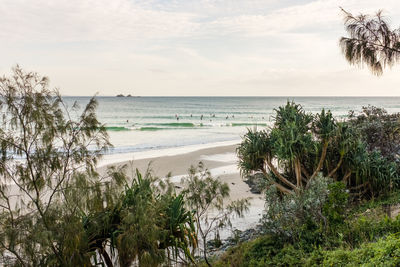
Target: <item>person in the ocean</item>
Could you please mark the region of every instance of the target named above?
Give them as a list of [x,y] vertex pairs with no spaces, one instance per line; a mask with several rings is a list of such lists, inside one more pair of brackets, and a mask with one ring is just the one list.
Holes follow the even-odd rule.
[[203,119],[203,115],[201,115],[200,119],[202,120]]

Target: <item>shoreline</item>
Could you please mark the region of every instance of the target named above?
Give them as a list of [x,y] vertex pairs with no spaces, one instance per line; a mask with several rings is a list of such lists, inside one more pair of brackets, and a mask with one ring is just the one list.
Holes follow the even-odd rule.
[[173,156],[190,153],[206,149],[210,149],[227,146],[237,145],[242,141],[239,139],[235,140],[216,142],[210,143],[189,145],[158,149],[149,150],[134,152],[121,153],[107,154],[103,155],[99,162],[97,167],[101,168],[105,166],[114,164],[118,164],[122,162],[127,162],[133,160],[137,160],[150,159],[168,156]]

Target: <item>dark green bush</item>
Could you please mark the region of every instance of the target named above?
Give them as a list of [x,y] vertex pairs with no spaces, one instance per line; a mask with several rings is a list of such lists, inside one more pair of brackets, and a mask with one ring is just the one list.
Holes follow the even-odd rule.
[[329,194],[324,205],[322,209],[323,215],[326,217],[330,224],[332,226],[336,224],[342,223],[344,218],[349,195],[346,191],[346,185],[342,182],[335,182],[328,185]]
[[363,244],[360,248],[352,250],[344,249],[340,249],[329,251],[324,252],[324,258],[322,266],[383,266],[387,267],[392,266],[400,266],[400,239],[398,235],[389,235],[388,237],[380,239],[374,243],[367,243]]
[[400,232],[400,219],[393,219],[386,217],[379,219],[373,219],[362,216],[358,218],[347,222],[342,226],[343,240],[346,244],[352,247],[358,247],[361,243],[374,241],[391,233],[396,233]]

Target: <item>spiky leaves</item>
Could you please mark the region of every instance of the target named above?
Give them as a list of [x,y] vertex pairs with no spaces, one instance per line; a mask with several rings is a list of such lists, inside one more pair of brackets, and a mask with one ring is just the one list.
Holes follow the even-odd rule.
[[[110,190],[111,186],[102,190],[101,199],[103,195],[101,203],[105,203],[104,207],[96,207],[98,203],[90,200],[89,205],[94,204],[88,210],[87,214],[83,217],[84,227],[90,247],[88,251],[93,251],[102,256],[107,266],[113,266],[113,262],[118,262],[122,266],[130,266],[135,263],[144,266],[158,266],[170,261],[181,264],[187,264],[194,261],[191,250],[197,246],[197,239],[192,212],[185,209],[185,201],[182,195],[176,195],[173,191],[160,189],[161,179],[155,178],[149,170],[143,175],[137,170],[131,183],[126,179],[122,190]],[[112,197],[104,198],[109,192]]]
[[345,57],[350,64],[362,66],[364,63],[368,66],[373,74],[378,75],[382,75],[384,68],[392,66],[400,60],[400,34],[399,29],[392,30],[387,22],[382,15],[382,11],[378,11],[373,18],[362,14],[355,16],[343,9],[344,17],[344,22],[345,28],[348,34],[348,37],[342,37],[339,42]]
[[[388,149],[396,154],[398,150],[391,150],[392,143],[396,143],[398,128],[395,115],[374,117],[372,116],[353,118],[346,122],[337,122],[329,111],[322,110],[319,114],[313,115],[305,113],[300,106],[289,102],[284,106],[276,109],[275,123],[270,130],[254,131],[249,131],[244,137],[242,142],[237,149],[240,170],[243,176],[251,175],[258,172],[264,175],[268,182],[274,185],[282,194],[302,192],[321,171],[324,175],[345,183],[353,196],[358,197],[363,197],[380,194],[382,192],[388,192],[390,186],[397,186],[399,180],[393,159],[373,150],[378,149],[387,154]],[[383,144],[376,139],[392,140]],[[380,130],[375,133],[371,131],[371,126]],[[382,169],[380,173],[375,170]]]

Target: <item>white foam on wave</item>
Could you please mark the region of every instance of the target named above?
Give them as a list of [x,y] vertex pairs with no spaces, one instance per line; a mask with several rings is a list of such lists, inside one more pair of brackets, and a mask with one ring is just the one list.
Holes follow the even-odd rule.
[[108,165],[117,163],[132,160],[147,159],[156,158],[154,157],[173,156],[188,153],[203,149],[224,146],[240,144],[240,140],[233,140],[231,141],[227,141],[212,143],[191,145],[171,148],[134,152],[104,155],[100,161],[97,167],[102,167]]

